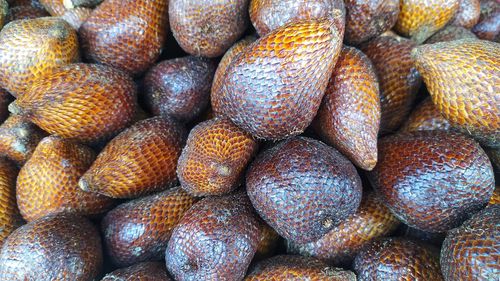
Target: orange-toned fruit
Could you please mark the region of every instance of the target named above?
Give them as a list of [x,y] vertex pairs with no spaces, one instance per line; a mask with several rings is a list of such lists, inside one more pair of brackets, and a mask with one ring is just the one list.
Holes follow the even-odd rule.
[[21,96],[8,107],[11,112],[25,116],[34,123],[47,132],[66,138],[86,142],[94,142],[112,136],[130,124],[135,113],[136,103],[136,91],[134,82],[128,75],[111,67],[100,65],[78,63],[65,66],[58,69],[47,75],[41,76],[26,94]]
[[166,189],[175,185],[177,181],[176,174],[177,161],[181,153],[185,138],[185,129],[172,120],[159,117],[154,117],[138,122],[121,133],[109,142],[86,173],[82,177],[79,182],[80,187],[86,191],[95,192],[116,198],[132,198]]
[[64,4],[66,8],[71,9],[77,7],[87,7],[91,8],[96,6],[103,2],[103,0],[63,0],[63,4]]
[[460,26],[469,29],[473,28],[478,22],[480,17],[481,12],[480,7],[480,0],[459,0],[459,7],[454,17],[450,22],[451,25]]
[[403,36],[412,38],[415,42],[419,43],[423,42],[434,33],[443,27],[452,19],[459,8],[459,0],[400,0],[400,8],[401,8],[398,19],[395,26],[395,30]]
[[27,221],[32,221],[50,214],[65,213],[83,215],[94,215],[102,213],[112,208],[115,200],[101,195],[85,192],[78,188],[78,181],[82,174],[90,167],[96,156],[95,152],[83,145],[54,136],[50,136],[41,140],[32,156],[21,169],[17,179],[16,192],[18,205],[23,218]]
[[244,177],[243,172],[257,151],[258,147],[258,143],[247,133],[236,126],[229,120],[225,118],[216,118],[199,124],[191,130],[186,145],[183,150],[178,162],[177,172],[182,188],[191,194],[196,196],[219,195],[229,193],[238,187]]
[[38,8],[33,6],[17,6],[9,8],[9,12],[8,15],[6,19],[6,23],[16,20],[23,20],[32,19],[51,16],[50,15],[50,14],[43,9]]
[[496,147],[500,147],[500,44],[483,40],[464,39],[460,40],[419,46],[412,54],[417,68],[423,78],[435,105],[452,126],[470,134],[484,145]]
[[212,93],[212,102],[219,105],[219,112],[227,116],[238,126],[257,138],[277,140],[302,133],[309,126],[317,112],[326,89],[328,82],[341,49],[343,29],[339,30],[336,25],[339,20],[326,18],[317,20],[310,20],[293,23],[277,29],[253,43],[234,59],[228,68],[222,83],[221,93]]
[[261,234],[258,246],[256,252],[254,256],[254,260],[261,260],[270,257],[275,253],[280,237],[275,230],[268,225],[268,224],[261,220],[260,222],[261,230]]
[[491,205],[496,205],[500,204],[500,187],[498,186],[497,185],[492,195],[488,204]]
[[427,98],[418,105],[410,115],[406,122],[401,129],[401,131],[405,132],[427,130],[444,130],[446,131],[452,129],[449,123],[443,116],[433,103],[431,98]]
[[445,42],[450,41],[470,38],[471,39],[477,39],[476,35],[474,33],[464,27],[458,26],[449,25],[437,32],[425,41],[426,44],[431,44],[441,42]]
[[101,281],[134,281],[132,280],[141,281],[171,281],[167,273],[165,266],[163,262],[142,262],[129,267],[118,269],[112,272],[105,275]]
[[21,166],[30,158],[39,142],[42,138],[46,136],[46,133],[44,132],[35,125],[19,115],[11,115],[0,127],[0,155],[5,156],[14,161],[20,166]]
[[481,14],[479,19],[479,23],[473,27],[472,31],[481,39],[493,41],[500,42],[500,3],[496,0],[481,0],[480,6],[481,8]]
[[6,21],[7,16],[9,11],[9,6],[6,0],[0,0],[0,30],[1,30],[3,26]]
[[4,158],[0,158],[0,229],[0,248],[11,232],[21,225],[22,218],[21,217],[16,202],[16,193],[15,191],[16,179],[18,171],[15,164]]
[[73,28],[63,20],[58,18],[45,17],[41,18],[15,21],[4,27],[0,33],[0,86],[16,97],[20,96],[27,92],[34,83],[38,82],[48,75],[54,72],[57,68],[79,60],[78,38],[76,33]]
[[344,46],[342,50],[329,82],[327,89],[313,126],[325,142],[333,146],[345,155],[356,165],[365,170],[372,170],[377,162],[377,138],[379,131],[381,112],[378,80],[373,66],[369,58],[356,48]]
[[168,27],[168,18],[167,11],[168,1],[162,0],[106,0],[95,9],[92,14],[81,27],[79,31],[83,52],[88,59],[121,69],[135,75],[142,73],[152,66],[159,56],[165,40]]
[[5,90],[0,88],[0,123],[2,123],[6,120],[9,115],[8,106],[12,101],[14,98]]
[[48,13],[52,16],[57,17],[61,16],[69,9],[62,3],[66,0],[39,0],[40,2]]

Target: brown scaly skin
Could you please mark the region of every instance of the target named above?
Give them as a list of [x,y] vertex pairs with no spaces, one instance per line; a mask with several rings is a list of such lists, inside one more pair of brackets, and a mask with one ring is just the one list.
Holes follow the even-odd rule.
[[458,10],[453,18],[450,22],[450,25],[460,26],[469,29],[473,28],[477,24],[479,20],[481,11],[480,10],[480,0],[458,0],[459,4]]
[[354,262],[354,269],[360,281],[392,280],[411,281],[418,280],[435,281],[439,281],[443,280],[440,270],[438,250],[425,244],[401,238],[383,238],[372,242],[357,255]]
[[438,109],[453,127],[470,134],[485,146],[500,147],[500,109],[499,105],[500,79],[500,44],[483,40],[464,39],[460,40],[419,46],[412,54],[416,67],[422,76],[434,103]]
[[50,15],[50,14],[44,10],[36,7],[30,6],[16,6],[10,8],[6,19],[6,23],[16,20],[23,20],[32,19],[51,16]]
[[500,42],[500,3],[496,0],[481,0],[480,2],[481,9],[481,13],[478,24],[473,27],[472,31],[481,39],[493,41]]
[[256,252],[254,256],[254,260],[260,260],[271,257],[275,253],[280,237],[275,230],[262,220],[259,220],[260,224],[261,234],[258,246]]
[[165,265],[161,262],[142,262],[129,267],[119,269],[105,275],[101,281],[165,281],[173,281],[169,277],[166,270]]
[[337,268],[331,267],[324,263],[314,258],[291,255],[279,255],[262,261],[254,266],[249,272],[244,281],[268,281],[291,280],[329,281],[355,281],[356,277],[353,272]]
[[61,17],[63,19],[67,22],[76,30],[78,30],[83,23],[90,17],[93,11],[92,9],[83,7],[78,7],[76,8],[70,9],[65,12]]
[[400,34],[411,39],[417,43],[421,43],[423,42],[434,33],[446,25],[454,16],[459,7],[459,0],[400,0],[400,6],[401,10],[394,29]]
[[441,42],[445,42],[457,40],[470,38],[471,39],[477,39],[476,35],[474,33],[464,27],[458,26],[449,25],[437,32],[426,40],[424,44],[431,44]]
[[494,190],[494,176],[491,164],[486,154],[479,144],[467,136],[452,132],[436,131],[418,131],[390,136],[379,140],[379,162],[374,170],[370,174],[370,179],[378,193],[383,197],[385,203],[397,217],[408,225],[428,232],[444,232],[459,225],[472,213],[481,209],[486,205]]
[[95,280],[100,273],[103,261],[100,236],[97,228],[89,221],[82,217],[62,215],[44,217],[23,226],[14,231],[5,242],[0,253],[0,280],[19,281],[29,280],[46,281],[58,280],[63,281],[82,281]]
[[229,193],[236,189],[244,177],[244,172],[250,161],[256,153],[258,148],[258,143],[247,133],[236,126],[229,120],[225,118],[216,118],[199,124],[191,130],[186,145],[183,150],[178,162],[177,173],[179,180],[183,189],[195,196],[220,195]]
[[96,6],[102,3],[104,1],[102,0],[63,0],[63,4],[64,4],[66,8],[71,9],[77,7],[86,7],[91,8]]
[[303,243],[317,240],[328,232],[357,210],[361,200],[361,181],[354,166],[339,152],[321,142],[305,137],[294,137],[279,143],[273,147],[262,152],[252,164],[247,173],[246,185],[249,196],[256,210],[264,220],[284,238],[299,243]]
[[48,13],[52,16],[57,17],[61,16],[68,10],[65,6],[63,2],[65,0],[40,0],[40,2]]
[[42,18],[23,20],[13,22],[4,27],[0,33],[0,87],[2,87],[13,95],[19,97],[28,91],[31,85],[41,80],[48,75],[54,72],[57,68],[79,60],[78,40],[77,35],[73,28],[62,19],[46,17]]
[[41,139],[47,135],[47,134],[40,129],[38,127],[21,116],[17,115],[11,115],[0,127],[0,155],[5,156],[14,161],[20,166],[21,166],[30,158]]
[[333,146],[346,156],[357,166],[365,170],[372,170],[377,162],[377,138],[379,131],[381,112],[378,80],[373,66],[368,57],[356,48],[344,46],[334,69],[324,97],[313,126],[316,132],[327,143]]
[[88,59],[120,69],[135,75],[142,73],[152,66],[159,56],[165,40],[168,27],[168,16],[167,11],[168,1],[160,0],[106,0],[96,8],[82,26],[79,31],[83,52]]
[[488,204],[491,205],[496,205],[500,204],[500,187],[498,186],[497,185],[492,195]]
[[277,29],[253,43],[234,59],[228,68],[222,83],[221,93],[212,95],[212,103],[220,105],[217,111],[227,116],[238,126],[259,139],[277,140],[302,133],[311,123],[318,110],[331,74],[341,49],[343,29],[336,28],[340,21],[338,17],[326,19],[312,20],[293,23]]
[[5,23],[7,22],[6,20],[9,10],[9,6],[6,0],[0,0],[0,31]]
[[4,158],[0,158],[0,229],[0,248],[7,237],[17,228],[21,225],[22,221],[16,202],[16,196],[15,191],[16,179],[18,171],[15,164]]
[[9,7],[27,6],[30,6],[35,7],[40,9],[44,9],[43,5],[40,2],[40,0],[7,0],[8,4],[9,2]]
[[204,198],[187,211],[173,232],[165,254],[167,268],[174,278],[179,281],[190,280],[242,280],[247,269],[256,251],[260,236],[260,229],[259,222],[253,212],[250,201],[242,191],[232,195],[208,197]]
[[448,281],[461,280],[465,281],[480,280],[484,281],[495,280],[500,276],[500,269],[498,265],[500,249],[500,205],[488,207],[475,215],[461,226],[448,232],[447,236],[441,249],[441,264],[444,278]]
[[249,0],[170,0],[168,10],[169,19],[173,35],[182,49],[188,53],[196,56],[211,57],[216,57],[220,56],[239,39],[246,29],[248,25],[248,4]]
[[447,131],[452,129],[449,123],[442,115],[433,103],[431,98],[427,98],[417,106],[410,115],[406,122],[402,127],[400,131],[405,132],[415,131],[430,130],[443,130]]
[[14,99],[6,90],[0,88],[0,123],[2,123],[6,120],[9,115],[8,106]]
[[79,186],[86,191],[95,192],[114,198],[133,198],[167,189],[174,186],[177,182],[176,173],[177,162],[184,144],[186,134],[183,127],[171,120],[160,117],[154,117],[136,123],[121,133],[109,142],[86,173],[82,177],[79,182]]
[[41,140],[32,156],[21,169],[17,179],[16,192],[18,205],[23,218],[29,222],[50,214],[65,213],[83,215],[94,215],[106,212],[114,206],[114,200],[101,195],[85,192],[78,188],[78,180],[90,166],[96,157],[95,152],[86,146],[53,136],[49,136]]

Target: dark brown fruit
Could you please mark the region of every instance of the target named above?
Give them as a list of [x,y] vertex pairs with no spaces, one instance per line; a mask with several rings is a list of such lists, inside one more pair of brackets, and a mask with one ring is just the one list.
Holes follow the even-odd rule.
[[13,100],[14,98],[5,90],[0,88],[0,123],[2,123],[6,120],[9,115],[8,106]]
[[275,230],[268,225],[268,224],[261,220],[260,224],[261,228],[261,234],[259,242],[254,258],[254,260],[261,260],[265,258],[271,257],[275,253],[280,237]]
[[196,202],[195,198],[190,196],[180,188],[175,188],[153,195],[130,201],[119,206],[108,213],[103,220],[101,224],[105,248],[113,263],[121,267],[130,265],[145,261],[154,260],[160,260],[164,258],[165,250],[172,231],[187,210]]
[[377,162],[377,138],[379,131],[380,119],[381,115],[380,110],[379,83],[371,61],[360,50],[344,45],[327,87],[326,92],[314,123],[315,130],[325,142],[333,146],[345,155],[357,166],[366,170],[372,170]]
[[165,40],[168,27],[168,18],[167,11],[168,1],[162,0],[106,0],[95,9],[92,14],[82,26],[79,31],[83,52],[88,59],[121,69],[135,75],[143,72],[153,65],[159,56]]
[[360,203],[362,190],[360,179],[355,168],[344,156],[334,149],[318,141],[303,137],[295,137],[284,141],[261,153],[249,168],[246,181],[247,191],[254,207],[264,220],[284,238],[299,243],[311,242],[320,238],[356,211]]
[[434,245],[440,247],[442,244],[446,235],[446,233],[434,233],[425,231],[412,227],[402,224],[399,230],[397,231],[399,235],[408,239],[420,241]]
[[116,270],[104,276],[104,277],[101,281],[163,281],[169,281],[173,280],[169,278],[164,264],[163,262],[142,262],[129,267]]
[[247,269],[257,249],[260,236],[260,227],[257,218],[254,214],[250,202],[244,193],[240,192],[232,195],[204,198],[187,211],[173,232],[165,254],[167,268],[174,278],[179,281],[188,280],[242,280]]
[[96,227],[89,221],[82,217],[62,215],[44,217],[23,226],[14,231],[5,242],[0,253],[0,280],[19,281],[31,280],[44,281],[56,280],[61,281],[81,281],[95,280],[100,273],[103,261],[100,236]]
[[243,33],[248,25],[248,0],[170,0],[168,10],[169,19],[173,35],[183,50],[190,54],[197,56],[210,57],[217,57],[222,55]]
[[42,138],[46,136],[46,133],[39,129],[38,127],[21,116],[17,115],[11,115],[0,127],[0,155],[5,156],[14,161],[20,166],[21,166],[30,158],[39,142]]
[[472,31],[481,39],[493,41],[500,42],[500,3],[496,0],[481,0],[480,2],[481,12],[478,24],[473,27]]
[[480,17],[480,0],[458,0],[459,4],[459,7],[454,17],[449,24],[463,27],[469,29],[473,28],[478,22]]
[[159,117],[155,117],[138,122],[121,133],[107,144],[90,168],[82,177],[79,182],[80,187],[85,190],[98,193],[115,198],[135,198],[147,194],[160,191],[173,186],[177,183],[176,172],[177,161],[181,153],[185,138],[185,129],[172,120]]
[[463,27],[459,26],[457,26],[449,25],[436,33],[425,41],[426,44],[431,44],[440,42],[444,42],[457,40],[470,38],[471,39],[477,39],[477,37],[469,30]]
[[490,159],[490,160],[495,168],[500,171],[500,148],[485,148],[485,150],[488,155]]
[[460,280],[466,281],[471,280],[497,280],[500,275],[499,261],[500,257],[500,205],[491,206],[476,214],[461,226],[448,232],[441,251],[441,264],[445,280],[449,281]]
[[9,11],[8,15],[6,19],[6,23],[16,20],[23,20],[32,19],[51,16],[50,15],[50,14],[44,10],[42,9],[31,6],[17,6],[9,9]]
[[416,132],[399,134],[379,140],[379,162],[374,170],[370,174],[370,178],[376,190],[380,193],[388,207],[394,212],[396,216],[408,225],[428,232],[443,232],[457,226],[462,222],[472,213],[481,209],[486,205],[494,190],[494,175],[489,159],[478,143],[466,136],[457,133],[438,131],[418,131]]
[[144,79],[145,91],[145,98],[148,109],[155,115],[172,117],[182,122],[189,122],[195,118],[205,109],[209,102],[210,92],[212,82],[216,68],[215,62],[211,60],[192,56],[182,57],[161,62],[148,71]]
[[18,227],[21,225],[22,220],[16,204],[15,184],[18,171],[14,164],[5,158],[0,158],[0,248],[9,235]]
[[431,98],[427,98],[416,107],[409,117],[404,125],[401,129],[401,131],[405,132],[427,130],[444,130],[446,131],[452,129],[449,123],[442,115],[432,102]]
[[354,269],[358,276],[359,280],[367,281],[384,280],[394,280],[411,281],[415,280],[438,281],[443,280],[440,270],[438,250],[430,246],[413,241],[400,238],[385,238],[373,242],[363,249],[357,256],[354,263]]

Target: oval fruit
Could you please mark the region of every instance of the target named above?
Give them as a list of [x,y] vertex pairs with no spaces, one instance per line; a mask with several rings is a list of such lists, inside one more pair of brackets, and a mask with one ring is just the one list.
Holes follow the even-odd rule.
[[9,235],[18,227],[23,223],[16,203],[16,196],[15,187],[18,170],[12,162],[4,158],[0,158],[0,233],[0,248]]
[[470,38],[471,39],[477,39],[476,35],[474,35],[474,33],[467,29],[460,26],[456,26],[450,25],[446,27],[437,32],[425,41],[426,44],[432,44],[440,42],[444,42],[457,40]]
[[161,262],[144,262],[133,265],[129,267],[118,269],[112,272],[105,275],[101,281],[130,281],[134,280],[141,281],[169,281],[173,280],[169,278],[164,264]]
[[46,133],[39,129],[38,127],[21,116],[17,115],[11,115],[0,127],[0,154],[14,161],[20,166],[21,166],[30,158],[41,139],[46,136]]
[[469,29],[473,28],[477,24],[479,20],[481,11],[480,10],[480,0],[459,0],[459,6],[454,18],[450,21],[450,25],[454,25],[463,27]]
[[427,130],[444,130],[446,131],[451,129],[449,122],[444,118],[440,112],[432,102],[431,98],[427,98],[417,106],[410,115],[406,122],[401,129],[401,131],[405,132]]

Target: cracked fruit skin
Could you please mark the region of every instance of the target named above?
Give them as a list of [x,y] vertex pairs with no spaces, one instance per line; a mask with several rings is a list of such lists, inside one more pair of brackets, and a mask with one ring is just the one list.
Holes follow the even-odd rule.
[[2,157],[0,160],[0,198],[3,200],[0,200],[0,248],[9,235],[22,224],[22,218],[19,212],[16,201],[16,194],[15,187],[18,170],[14,163],[7,159]]
[[134,281],[132,280],[141,281],[173,281],[168,275],[165,266],[162,262],[142,262],[125,268],[121,268],[114,271],[105,275],[101,281]]

